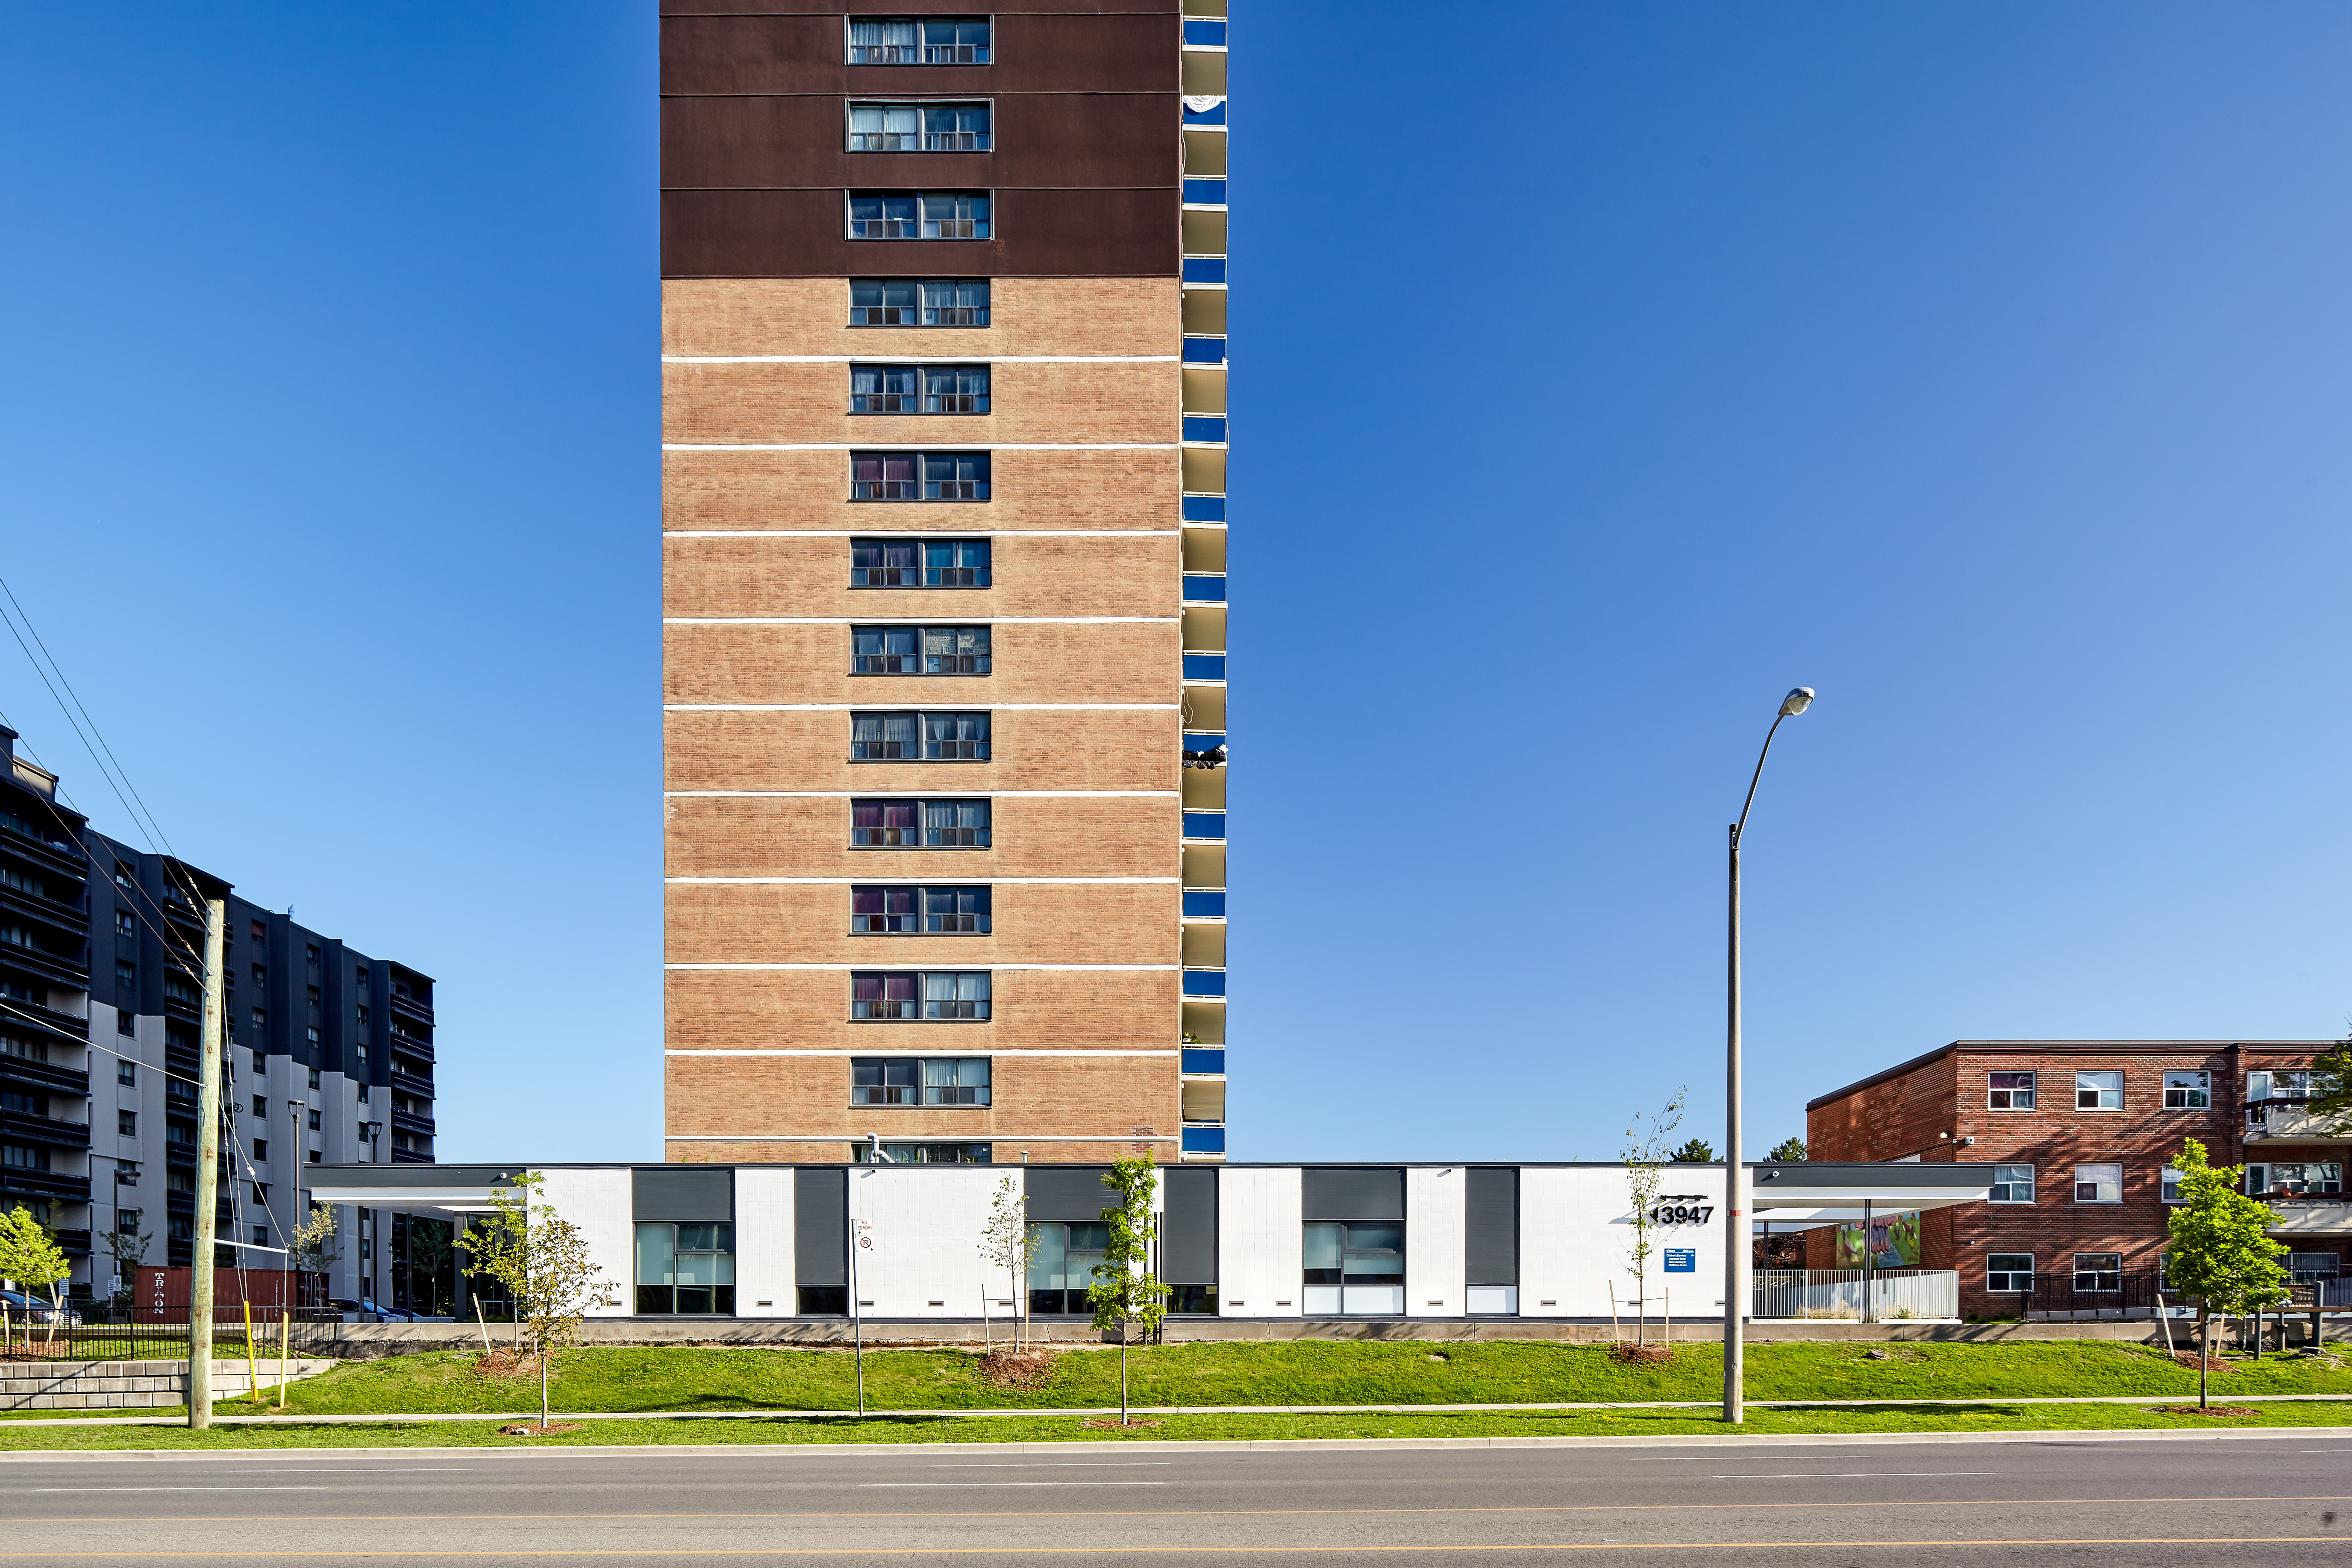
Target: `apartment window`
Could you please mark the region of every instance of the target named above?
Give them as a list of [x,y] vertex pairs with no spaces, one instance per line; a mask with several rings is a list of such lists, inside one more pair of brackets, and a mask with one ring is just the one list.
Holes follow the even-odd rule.
[[136,918],[131,910],[118,908],[115,912],[115,929],[119,936],[136,938],[138,934],[138,925]]
[[118,1085],[135,1086],[137,1079],[137,1068],[135,1063],[126,1059],[118,1058],[116,1063]]
[[2030,1164],[1997,1164],[1990,1201],[1998,1204],[2032,1204],[2035,1201],[2034,1184],[2034,1167]]
[[1986,1289],[1995,1293],[2029,1293],[2033,1288],[2033,1258],[2032,1255],[1989,1255],[1986,1264]]
[[851,587],[927,587],[983,588],[991,585],[989,542],[982,541],[864,540],[852,542]]
[[167,1215],[167,1236],[169,1240],[192,1240],[194,1235],[193,1215]]
[[990,412],[990,367],[986,365],[852,365],[851,414],[984,415]]
[[[992,1157],[992,1144],[983,1143],[902,1142],[884,1142],[879,1146],[888,1163],[899,1164],[931,1163],[991,1163]],[[853,1163],[871,1163],[868,1144],[859,1142],[852,1145]]]
[[2295,1252],[2289,1254],[2286,1260],[2291,1278],[2295,1283],[2307,1283],[2318,1279],[2337,1278],[2340,1272],[2342,1261],[2336,1253],[2314,1253]]
[[2163,1074],[2163,1108],[2168,1110],[2205,1109],[2210,1107],[2210,1073],[2205,1071],[2168,1071]]
[[2306,1069],[2275,1069],[2248,1073],[2247,1080],[2247,1098],[2251,1102],[2275,1100],[2305,1100],[2311,1096],[2314,1073]]
[[2123,1108],[2123,1073],[2119,1070],[2094,1070],[2075,1073],[2076,1110],[2119,1110]]
[[991,928],[991,889],[987,886],[868,886],[852,887],[852,932],[865,934],[989,934]]
[[1349,1313],[1401,1314],[1402,1308],[1404,1232],[1402,1223],[1309,1222],[1303,1226],[1303,1309],[1307,1315]]
[[252,1053],[251,1067],[253,1073],[257,1076],[266,1074],[266,1060],[262,1051],[257,1048]]
[[1108,1225],[1091,1222],[1033,1223],[1028,1227],[1031,1243],[1027,1277],[1030,1312],[1047,1314],[1082,1314],[1087,1312],[1087,1291],[1108,1242]]
[[992,1103],[990,1058],[853,1058],[853,1106],[986,1106]]
[[985,799],[958,800],[853,800],[851,846],[857,847],[988,847],[990,844],[990,802]]
[[2109,1253],[2075,1254],[2072,1279],[2073,1289],[2078,1292],[2119,1292],[2122,1289],[2122,1258],[2120,1254]]
[[984,712],[854,712],[851,761],[905,761],[926,760],[984,761],[990,758],[991,734],[990,714]]
[[252,941],[257,942],[266,942],[268,933],[266,924],[259,921],[249,921],[249,936]]
[[2336,1162],[2274,1162],[2247,1166],[2246,1184],[2249,1194],[2280,1196],[2331,1195],[2342,1193],[2342,1166]]
[[315,1008],[320,1005],[321,994],[320,987],[312,985],[307,987],[307,1002],[309,1006]]
[[[115,973],[119,986],[128,989],[136,989],[138,976],[136,963],[131,962],[118,960],[115,965]],[[27,942],[22,945],[31,945]]]
[[991,195],[985,192],[945,192],[903,193],[851,192],[848,197],[847,238],[879,240],[946,239],[986,239],[991,237]]
[[984,452],[940,453],[933,452],[859,452],[852,454],[852,500],[874,501],[985,501],[991,497],[991,454]]
[[317,965],[320,961],[320,949],[315,944],[306,944],[306,959],[308,963],[313,966]]
[[257,1162],[266,1162],[268,1155],[268,1141],[257,1138],[251,1142],[251,1151],[253,1159]]
[[315,1067],[307,1069],[307,1088],[316,1090],[321,1087],[321,1079],[320,1069]]
[[731,1224],[640,1223],[635,1227],[636,1313],[641,1314],[724,1315],[735,1311],[734,1264]]
[[2118,1164],[2079,1165],[2074,1168],[2074,1201],[2079,1204],[2119,1204],[2122,1200],[2122,1167]]
[[991,1016],[991,973],[976,972],[853,973],[852,1019],[931,1021],[987,1020]]
[[2168,1164],[2160,1169],[2160,1202],[2167,1204],[2177,1204],[2184,1201],[2180,1186],[2180,1171]]
[[360,989],[366,989],[371,984],[371,971],[369,967],[363,965],[355,967],[355,983]]
[[258,1119],[268,1116],[268,1102],[265,1095],[254,1095],[251,1100],[252,1114]]
[[138,1236],[142,1211],[138,1209],[118,1208],[116,1219],[116,1230],[119,1235]]
[[308,1044],[315,1049],[320,1043],[320,1030],[315,1026],[306,1026],[306,1039]]
[[47,1172],[48,1168],[48,1153],[45,1148],[26,1146],[11,1143],[0,1143],[0,1168],[34,1173]]
[[119,1007],[114,1011],[117,1036],[127,1037],[136,1035],[135,1012],[128,1008]]
[[2030,1071],[1997,1071],[1989,1074],[1989,1108],[1994,1110],[2032,1110],[2035,1108],[2036,1073]]
[[250,1011],[250,1023],[256,1040],[266,1037],[267,1015],[265,1010],[257,1008]]
[[311,1131],[321,1131],[321,1111],[314,1107],[307,1111],[307,1126]]
[[851,280],[850,326],[939,327],[985,327],[990,325],[990,281],[983,279],[865,279]]
[[854,18],[849,19],[848,64],[858,65],[982,65],[991,64],[991,21],[988,17]]
[[116,862],[114,868],[114,879],[117,885],[128,890],[136,890],[136,879],[133,868],[126,862]]
[[138,1133],[138,1117],[137,1112],[126,1110],[118,1110],[118,1135],[125,1137],[136,1137]]
[[849,153],[961,152],[991,152],[991,105],[985,101],[956,102],[901,102],[852,101],[847,105]]

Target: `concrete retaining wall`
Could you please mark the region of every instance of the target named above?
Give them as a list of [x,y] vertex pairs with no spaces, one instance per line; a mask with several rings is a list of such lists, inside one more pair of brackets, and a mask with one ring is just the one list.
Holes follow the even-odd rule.
[[[184,1405],[187,1363],[184,1359],[86,1363],[0,1363],[0,1410],[142,1408]],[[250,1393],[247,1362],[216,1360],[211,1375],[215,1399]],[[329,1360],[303,1359],[289,1363],[289,1382],[318,1374],[335,1364]],[[278,1373],[274,1360],[263,1363],[261,1382],[264,1391],[274,1388]]]

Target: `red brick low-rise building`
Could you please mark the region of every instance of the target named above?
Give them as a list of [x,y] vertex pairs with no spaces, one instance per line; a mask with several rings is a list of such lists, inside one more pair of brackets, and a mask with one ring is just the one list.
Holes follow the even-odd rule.
[[[2144,1304],[2167,1246],[2168,1165],[2189,1137],[2201,1141],[2214,1164],[2246,1164],[2249,1190],[2271,1202],[2279,1217],[2272,1236],[2293,1249],[2291,1268],[2304,1279],[2352,1273],[2352,1208],[2342,1180],[2348,1137],[2327,1137],[2305,1110],[2313,1065],[2333,1041],[1956,1041],[1809,1102],[1808,1154],[1822,1161],[1956,1160],[1996,1165],[1993,1199],[1921,1215],[1916,1266],[1958,1271],[1961,1310],[1968,1315],[2013,1315],[2024,1307],[2068,1309]],[[1836,1232],[1819,1231],[1809,1241],[1810,1266],[1838,1267]]]

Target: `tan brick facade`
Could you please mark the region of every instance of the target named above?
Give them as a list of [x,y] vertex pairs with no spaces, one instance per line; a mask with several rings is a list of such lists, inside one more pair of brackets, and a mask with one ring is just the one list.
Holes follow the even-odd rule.
[[975,531],[1036,529],[1173,529],[1180,523],[1180,458],[1173,445],[1163,448],[1008,449],[994,452],[992,500],[920,503],[852,501],[850,498],[851,457],[847,449],[667,451],[664,463],[665,526],[671,530],[844,530],[860,532],[913,532],[951,536]]
[[[672,617],[832,616],[877,619],[1167,615],[1181,573],[1178,539],[1171,533],[1119,538],[999,534],[992,541],[995,586],[982,591],[850,587],[850,539],[834,533],[793,537],[673,537],[665,541],[665,615]],[[1223,647],[1223,620],[1217,622],[1217,647]],[[940,536],[955,537],[956,529],[942,529]]]
[[925,356],[982,357],[1023,355],[1093,356],[1177,355],[1181,345],[1181,286],[1174,278],[1046,279],[1004,277],[992,281],[992,326],[974,329],[928,330],[849,327],[849,284],[846,279],[674,279],[664,282],[663,354],[669,357],[828,355],[916,361]]

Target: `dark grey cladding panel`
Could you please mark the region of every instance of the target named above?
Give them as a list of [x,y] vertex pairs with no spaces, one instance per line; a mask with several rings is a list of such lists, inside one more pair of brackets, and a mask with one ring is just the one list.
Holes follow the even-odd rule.
[[732,1221],[733,1168],[688,1165],[633,1169],[633,1213],[637,1222],[724,1223]]
[[1160,1278],[1171,1286],[1212,1285],[1217,1283],[1218,1173],[1213,1166],[1173,1167],[1164,1172],[1164,1211],[1160,1221]]
[[846,1172],[839,1169],[803,1168],[793,1172],[795,1219],[795,1285],[800,1286],[846,1285]]
[[1377,1221],[1402,1220],[1405,1217],[1403,1170],[1396,1167],[1307,1167],[1303,1172],[1303,1219],[1308,1221]]
[[1034,1222],[1098,1222],[1102,1209],[1116,1204],[1116,1193],[1101,1182],[1111,1169],[1107,1165],[1028,1166],[1024,1171],[1027,1218]]
[[1516,1286],[1518,1281],[1518,1170],[1513,1167],[1473,1167],[1466,1170],[1465,1216],[1465,1283],[1470,1286]]

